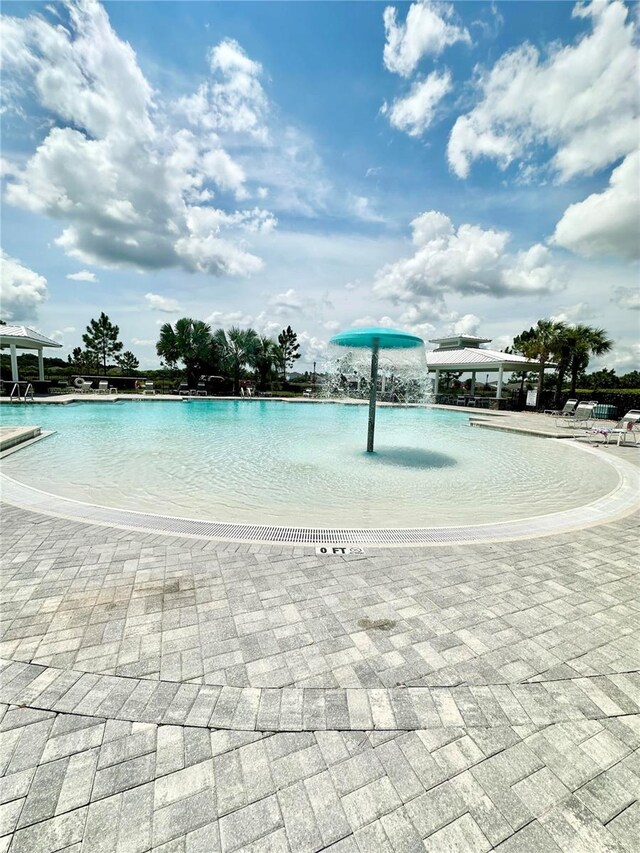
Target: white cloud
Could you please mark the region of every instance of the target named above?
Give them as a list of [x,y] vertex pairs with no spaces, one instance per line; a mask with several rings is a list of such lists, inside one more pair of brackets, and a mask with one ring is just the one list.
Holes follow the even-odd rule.
[[254,320],[254,316],[240,311],[223,312],[221,311],[214,311],[206,317],[205,322],[211,326],[214,330],[220,328],[226,329],[232,326],[244,328],[252,327]]
[[268,300],[268,311],[275,316],[286,318],[293,314],[300,314],[313,315],[316,319],[321,318],[326,310],[331,310],[333,306],[326,293],[318,298],[300,293],[294,288],[290,288],[286,291],[272,295]]
[[397,303],[411,303],[403,319],[415,323],[443,319],[446,315],[444,296],[455,292],[462,295],[481,294],[496,297],[511,295],[539,295],[561,289],[560,270],[553,264],[550,251],[544,246],[537,244],[514,255],[507,252],[510,235],[507,231],[486,230],[471,224],[460,225],[457,229],[445,214],[429,210],[412,221],[414,255],[384,266],[375,276],[374,294],[381,298],[388,298]]
[[[202,127],[215,116],[216,128],[238,134],[245,142],[259,136],[258,119],[266,110],[266,98],[257,80],[261,67],[247,57],[235,42],[222,42],[211,51],[211,67],[216,81],[210,84],[209,112],[198,123],[197,133],[178,125],[169,105],[161,103],[143,76],[131,47],[114,33],[104,9],[93,0],[69,6],[68,28],[37,14],[22,18],[4,18],[3,25],[11,38],[2,42],[12,47],[4,58],[4,78],[10,80],[9,94],[15,98],[17,89],[32,89],[54,125],[21,169],[14,169],[6,190],[7,203],[60,220],[65,226],[55,242],[70,256],[94,265],[152,270],[175,266],[215,275],[248,275],[262,267],[261,260],[246,250],[246,235],[276,222],[267,212],[222,210],[209,204],[217,189],[233,194],[237,200],[248,197],[245,168],[224,149],[217,134]],[[207,232],[202,226],[205,221],[212,225]],[[251,120],[248,102],[254,103]]]
[[[318,213],[326,210],[331,200],[332,186],[326,177],[322,160],[311,137],[298,128],[291,125],[272,129],[268,144],[261,150],[259,156],[252,155],[246,163],[247,168],[251,168],[252,177],[268,195],[272,207],[292,213],[314,218]],[[258,193],[260,198],[260,187]]]
[[606,364],[600,363],[597,358],[590,364],[590,368],[597,369],[601,366],[605,366],[609,368],[614,368],[619,375],[636,370],[640,370],[640,343],[635,342],[627,344],[617,344],[612,352],[607,354],[606,359]]
[[601,193],[592,194],[581,202],[569,206],[556,226],[552,241],[572,251],[587,257],[610,254],[632,259],[640,258],[640,151],[636,151],[625,158],[621,165],[612,172],[608,188]]
[[640,289],[635,289],[623,287],[621,286],[614,289],[613,301],[624,310],[640,311]]
[[50,338],[65,346],[65,336],[75,332],[75,327],[70,326],[64,328],[60,330],[56,330],[52,331],[49,335]]
[[386,315],[381,317],[375,317],[370,315],[354,319],[350,325],[355,328],[376,327],[393,328],[397,326],[397,321]]
[[96,282],[97,280],[95,273],[85,270],[81,270],[81,271],[67,275],[66,278],[72,280],[76,281],[91,282]]
[[[298,343],[300,344],[300,353],[301,357],[298,363],[300,370],[304,365],[311,366],[313,362],[323,362],[327,355],[328,342],[324,339],[318,337],[306,331],[301,331],[297,336]],[[296,367],[292,368],[295,372]]]
[[168,313],[174,313],[179,311],[180,307],[177,300],[149,292],[145,294],[145,299],[150,309]]
[[202,158],[202,170],[204,175],[212,180],[222,189],[232,191],[237,199],[241,200],[247,198],[248,193],[244,186],[246,178],[243,168],[231,158],[229,154],[222,148],[206,151]]
[[493,338],[490,345],[492,349],[499,351],[505,351],[507,347],[511,347],[513,343],[513,335],[500,335]]
[[451,324],[451,332],[455,335],[477,335],[481,319],[472,313],[461,316]]
[[131,338],[131,343],[136,346],[141,346],[148,347],[155,346],[156,341],[152,339],[140,339],[136,337]]
[[210,130],[239,134],[248,134],[262,143],[270,138],[265,122],[268,111],[268,101],[259,79],[262,73],[261,64],[250,59],[235,40],[226,39],[210,50],[209,59],[213,81],[203,83],[194,95],[183,98],[178,102],[178,108],[184,112],[192,125]]
[[450,4],[424,1],[411,4],[404,24],[397,24],[397,10],[390,6],[385,9],[383,17],[385,27],[386,41],[384,49],[384,62],[387,69],[406,77],[411,75],[424,55],[440,55],[446,47],[460,41],[470,43],[471,39],[466,29],[455,24],[454,7]]
[[47,280],[42,276],[27,267],[23,266],[19,261],[0,250],[0,309],[3,320],[18,322],[23,321],[27,322],[36,319],[39,307],[47,297]]
[[422,135],[433,121],[436,109],[439,103],[452,88],[451,76],[448,71],[442,74],[434,71],[425,80],[415,82],[407,96],[395,100],[391,106],[385,103],[382,108],[382,113],[388,115],[391,125],[411,136],[418,137]]
[[364,222],[382,223],[386,221],[384,217],[375,210],[372,206],[369,198],[364,196],[349,195],[348,202],[352,212],[360,220]]
[[629,9],[619,0],[609,3],[595,2],[574,7],[574,16],[592,18],[592,31],[572,45],[552,44],[544,58],[533,45],[525,44],[503,55],[490,71],[478,71],[477,84],[481,94],[479,102],[469,113],[458,118],[451,133],[448,148],[449,165],[459,177],[466,177],[474,160],[483,157],[494,158],[503,169],[517,158],[527,158],[541,144],[555,151],[550,164],[562,181],[577,175],[593,173],[632,151],[638,144],[638,109],[637,86],[638,51],[634,43],[634,23],[627,20]]
[[152,91],[139,68],[132,48],[115,34],[102,7],[91,0],[87,2],[68,4],[69,29],[38,15],[21,18],[4,17],[2,25],[10,36],[3,38],[3,71],[15,85],[16,78],[9,75],[24,73],[32,83],[41,104],[48,110],[77,127],[85,128],[93,138],[105,138],[115,127],[119,136],[142,141],[153,135],[153,125],[148,114],[152,104]]
[[269,299],[269,303],[277,313],[281,314],[294,312],[299,312],[303,310],[305,306],[305,300],[294,288],[290,288],[286,291],[281,293],[275,294]]
[[594,318],[596,314],[589,303],[583,301],[572,305],[562,307],[548,318],[555,322],[562,322],[571,325],[584,322]]

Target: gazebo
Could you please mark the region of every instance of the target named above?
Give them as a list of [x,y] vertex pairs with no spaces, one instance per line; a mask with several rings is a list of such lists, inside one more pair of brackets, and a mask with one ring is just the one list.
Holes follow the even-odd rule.
[[[481,344],[491,343],[491,339],[474,336],[459,335],[455,336],[429,340],[437,345],[436,349],[426,353],[428,370],[435,373],[434,394],[438,393],[440,373],[450,371],[471,373],[471,392],[475,394],[476,373],[498,373],[496,399],[502,399],[503,379],[504,371],[540,371],[540,362],[518,355],[482,348]],[[554,364],[546,363],[544,367],[555,368]]]
[[38,364],[39,380],[44,381],[44,370],[43,351],[44,347],[61,348],[61,344],[48,338],[36,331],[23,325],[0,325],[0,349],[3,350],[9,347],[11,364],[11,377],[14,382],[19,382],[17,355],[17,350],[38,350]]

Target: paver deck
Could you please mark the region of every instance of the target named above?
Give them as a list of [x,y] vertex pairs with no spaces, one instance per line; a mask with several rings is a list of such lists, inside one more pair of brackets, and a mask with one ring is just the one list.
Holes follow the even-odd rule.
[[[311,546],[245,545],[149,534],[69,521],[6,506],[3,513],[0,705],[0,851],[186,853],[201,851],[331,851],[337,853],[388,851],[576,851],[640,851],[640,617],[637,518],[629,515],[612,523],[560,535],[492,544],[368,550],[364,556],[317,556]],[[606,449],[636,459],[635,449]]]

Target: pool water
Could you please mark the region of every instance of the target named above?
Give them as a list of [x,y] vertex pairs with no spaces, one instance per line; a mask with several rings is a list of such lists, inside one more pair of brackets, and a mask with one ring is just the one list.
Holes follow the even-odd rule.
[[0,407],[0,421],[6,425],[37,425],[56,434],[3,459],[2,470],[8,476],[54,494],[103,505],[207,520],[317,527],[427,527],[509,521],[582,506],[614,490],[619,478],[612,466],[563,442],[470,427],[467,414],[424,408],[378,408],[376,426],[376,453],[366,454],[367,406],[263,401],[192,401],[182,402],[156,400]]

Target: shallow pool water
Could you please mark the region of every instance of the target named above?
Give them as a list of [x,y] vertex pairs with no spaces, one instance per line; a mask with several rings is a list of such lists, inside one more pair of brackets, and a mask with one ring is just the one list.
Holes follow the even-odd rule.
[[261,401],[147,401],[0,406],[1,423],[38,425],[57,434],[5,458],[1,468],[8,476],[55,494],[98,504],[217,521],[334,527],[431,527],[515,520],[584,505],[614,490],[619,478],[611,466],[565,442],[469,427],[468,414],[424,408],[378,408],[375,454],[366,454],[367,406]]

